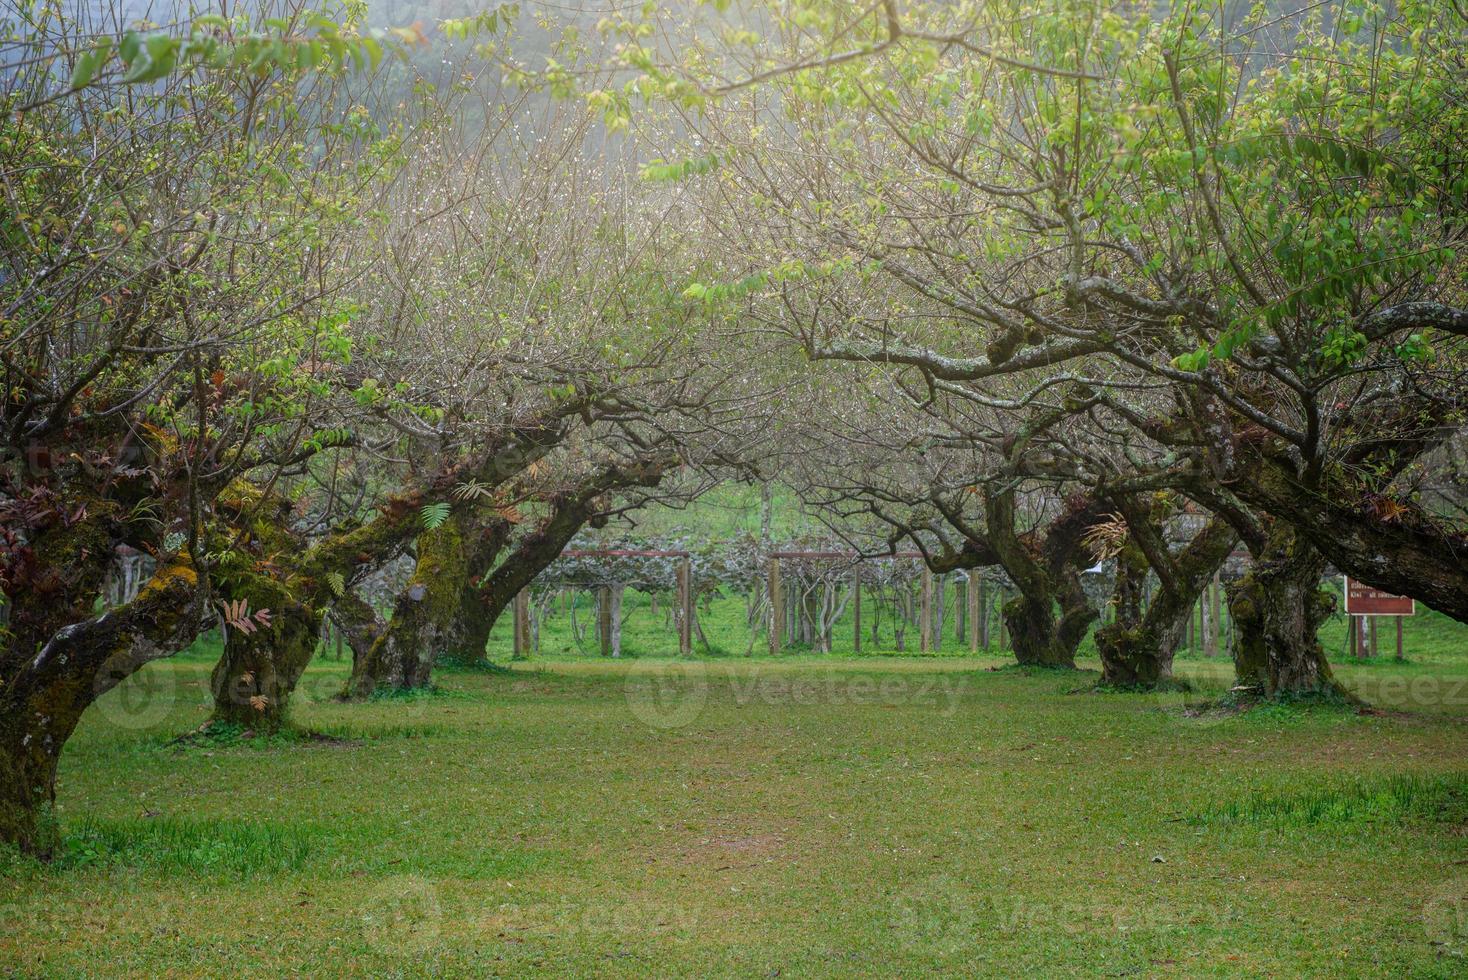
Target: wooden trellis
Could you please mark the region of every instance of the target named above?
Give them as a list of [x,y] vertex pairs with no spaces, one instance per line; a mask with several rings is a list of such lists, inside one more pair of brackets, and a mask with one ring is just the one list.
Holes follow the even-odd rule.
[[[769,650],[772,655],[780,653],[784,648],[783,628],[785,615],[781,559],[815,561],[846,560],[854,562],[851,586],[853,593],[853,638],[855,651],[860,653],[862,642],[862,622],[860,562],[890,559],[923,559],[921,552],[897,552],[886,555],[867,557],[848,551],[779,551],[770,553],[767,568],[767,579],[770,605]],[[981,571],[971,569],[967,574],[967,630],[971,652],[978,652],[981,642],[985,648],[988,644],[987,618],[979,614],[983,575]],[[933,573],[924,565],[922,570],[919,633],[921,652],[926,653],[934,649],[933,612]]]
[[[601,558],[618,557],[679,559],[676,569],[676,610],[680,655],[686,656],[692,653],[692,634],[694,586],[690,552],[682,550],[596,549],[567,549],[560,554],[565,558]],[[529,646],[528,588],[520,593],[513,604],[514,616],[514,657],[519,660],[528,655]],[[598,631],[603,654],[610,653],[612,604],[604,594],[598,612]],[[604,593],[609,590],[602,586]]]

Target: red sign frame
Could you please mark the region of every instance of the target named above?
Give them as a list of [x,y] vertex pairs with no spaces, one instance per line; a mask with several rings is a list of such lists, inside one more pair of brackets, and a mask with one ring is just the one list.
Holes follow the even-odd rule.
[[1348,576],[1344,576],[1344,585],[1345,611],[1348,615],[1363,616],[1415,616],[1415,600],[1410,597],[1396,595],[1375,588]]

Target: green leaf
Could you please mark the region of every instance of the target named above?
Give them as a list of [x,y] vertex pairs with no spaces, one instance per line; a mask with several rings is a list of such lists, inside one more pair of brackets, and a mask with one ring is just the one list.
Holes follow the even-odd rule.
[[136,52],[137,56],[131,63],[128,70],[123,76],[122,81],[127,84],[140,84],[152,81],[162,77],[172,71],[175,64],[178,51],[178,41],[164,34],[156,34],[146,38],[141,49]]
[[652,182],[669,182],[682,180],[692,176],[706,174],[720,167],[723,162],[717,154],[710,154],[704,157],[670,163],[660,160],[654,160],[642,166],[640,173],[642,179]]
[[83,88],[93,81],[102,65],[110,58],[113,41],[110,37],[104,37],[95,48],[82,54],[78,59],[71,78],[71,87],[75,89]]
[[425,531],[433,531],[442,526],[449,518],[451,511],[450,505],[446,502],[436,502],[424,506],[420,512],[420,518]]
[[135,60],[141,48],[142,42],[142,37],[137,31],[128,31],[123,36],[119,46],[119,56],[122,62],[130,66]]

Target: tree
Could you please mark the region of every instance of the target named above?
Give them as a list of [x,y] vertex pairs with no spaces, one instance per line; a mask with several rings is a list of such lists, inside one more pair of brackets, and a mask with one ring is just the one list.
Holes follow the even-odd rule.
[[[915,6],[896,31],[882,23],[894,4],[857,16],[855,36],[873,39],[852,56],[779,71],[686,119],[718,164],[698,180],[730,239],[744,244],[722,284],[698,283],[697,294],[740,301],[816,359],[904,365],[929,389],[981,396],[1002,377],[1015,380],[1008,400],[1022,405],[1062,385],[1134,464],[1116,490],[1176,488],[1224,515],[1244,515],[1276,543],[1264,563],[1289,576],[1294,595],[1313,594],[1311,549],[1359,579],[1417,597],[1459,618],[1466,617],[1462,529],[1427,511],[1396,480],[1461,425],[1464,313],[1461,274],[1463,175],[1445,162],[1462,143],[1462,33],[1433,30],[1434,18],[1462,19],[1449,5],[1427,3],[1368,18],[1328,6],[1273,21],[1259,8],[1233,20],[1182,8],[1155,19],[1111,10],[1036,12],[1014,31],[966,7],[1003,51],[899,42],[946,30],[911,29],[915,17],[948,24],[940,9]],[[1265,617],[1271,691],[1311,690],[1320,679],[1310,617],[1270,625],[1284,610],[1256,602],[1245,611]],[[779,265],[764,260],[770,241],[786,243]]]
[[437,655],[445,652],[471,664],[482,660],[489,633],[504,608],[558,557],[575,534],[590,521],[604,519],[616,508],[612,495],[641,487],[655,487],[682,462],[674,446],[653,446],[632,458],[602,465],[563,489],[542,490],[542,515],[529,519],[507,514],[504,508],[482,507],[450,520],[420,538],[414,574],[398,596],[391,617],[362,658],[356,660],[347,693],[362,698],[382,688],[408,689],[426,686]]
[[1075,652],[1098,613],[1079,577],[1091,559],[1083,545],[1089,530],[1106,516],[1102,498],[1078,486],[1071,471],[1056,465],[1052,429],[1069,418],[1064,408],[1022,414],[908,385],[900,374],[883,378],[881,369],[863,368],[872,392],[865,400],[853,399],[847,371],[828,370],[790,401],[797,417],[785,421],[790,430],[804,429],[805,445],[798,486],[865,554],[894,553],[903,542],[918,549],[934,572],[1000,566],[1017,592],[1002,610],[1018,662],[1024,665],[1074,667]]
[[[462,493],[463,486],[492,488],[504,485],[553,449],[565,437],[579,406],[571,402],[548,414],[546,418],[516,428],[469,459],[455,459],[420,483],[394,493],[366,521],[345,523],[313,538],[289,531],[290,504],[277,495],[222,504],[237,511],[249,533],[238,535],[219,561],[221,591],[237,604],[236,624],[226,624],[225,648],[212,676],[215,721],[242,725],[254,730],[273,731],[284,725],[290,696],[316,649],[324,617],[332,604],[349,596],[362,577],[399,555],[419,536],[434,537],[440,525],[464,521],[477,503]],[[250,610],[268,610],[271,618],[263,624],[249,622]],[[425,536],[425,522],[435,525]]]
[[[25,38],[24,56],[11,63],[0,98],[0,187],[8,199],[0,223],[6,273],[0,279],[0,327],[5,395],[0,423],[0,537],[5,545],[0,570],[11,619],[0,655],[4,725],[0,837],[45,856],[56,842],[48,811],[60,751],[87,705],[143,664],[181,649],[205,627],[215,607],[212,577],[222,533],[213,511],[215,498],[247,474],[273,472],[354,438],[351,433],[313,434],[308,410],[314,382],[292,368],[303,351],[320,364],[341,358],[343,317],[327,266],[349,278],[354,268],[334,247],[363,226],[358,210],[385,174],[355,166],[377,144],[341,121],[342,59],[369,61],[364,39],[295,5],[275,27],[249,15],[198,20],[185,37],[116,32],[117,10],[60,12],[49,6],[15,12],[5,34]],[[102,587],[119,547],[151,556],[154,571],[134,599],[107,609]],[[300,86],[318,100],[315,114],[294,109]]]
[[[1168,524],[1178,500],[1171,494],[1122,495],[1114,499],[1120,521],[1109,528],[1093,528],[1093,536],[1100,540],[1102,556],[1108,553],[1117,563],[1117,579],[1113,595],[1114,620],[1096,629],[1095,640],[1102,667],[1101,684],[1114,687],[1151,689],[1170,684],[1173,657],[1200,594],[1239,541],[1237,531],[1223,518],[1212,514],[1180,548],[1174,549],[1168,539]],[[1157,588],[1149,600],[1146,592],[1150,574],[1156,576]]]

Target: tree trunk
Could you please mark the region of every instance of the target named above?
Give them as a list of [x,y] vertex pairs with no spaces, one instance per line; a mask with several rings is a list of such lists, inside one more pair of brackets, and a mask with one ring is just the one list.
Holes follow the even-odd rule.
[[442,654],[463,666],[483,665],[486,660],[486,650],[492,628],[497,617],[487,607],[478,588],[473,584],[472,578],[462,591],[458,610],[448,628],[444,630],[441,639]]
[[359,666],[370,654],[372,648],[384,631],[386,624],[381,621],[376,612],[367,602],[354,593],[349,593],[337,599],[329,613],[330,619],[335,626],[338,646],[344,638],[353,655],[353,671],[359,670]]
[[469,549],[466,545],[466,529],[473,521],[461,514],[451,514],[440,526],[419,536],[414,574],[395,602],[392,617],[366,658],[356,663],[347,689],[350,696],[363,699],[379,689],[411,690],[428,686],[435,657],[443,650],[449,633],[458,615],[463,591],[468,587],[471,570]]
[[1117,555],[1117,575],[1113,595],[1114,622],[1097,628],[1095,637],[1102,670],[1101,685],[1116,687],[1154,687],[1171,672],[1172,652],[1176,645],[1176,630],[1170,637],[1160,637],[1143,627],[1146,605],[1146,582],[1150,569],[1145,554],[1131,541]]
[[[1100,683],[1106,686],[1151,689],[1171,682],[1174,654],[1192,618],[1195,603],[1239,539],[1237,533],[1225,520],[1215,517],[1174,557],[1162,533],[1167,515],[1155,513],[1131,500],[1121,503],[1128,522],[1129,540],[1117,557],[1118,565],[1114,607],[1115,621],[1098,629],[1095,636],[1103,671]],[[1159,585],[1150,603],[1147,599],[1149,572],[1156,572]]]
[[1138,624],[1113,623],[1098,629],[1096,635],[1098,654],[1102,663],[1101,685],[1120,688],[1152,689],[1164,686],[1171,681],[1173,659],[1186,624],[1189,610],[1185,610],[1184,615],[1172,617],[1171,623],[1157,623],[1162,617],[1148,617]]
[[0,729],[0,840],[15,846],[24,852],[44,860],[51,859],[59,842],[59,836],[54,810],[56,791],[56,775],[61,746],[74,728],[75,720],[65,726],[66,732],[57,731],[53,725],[41,723],[32,709],[12,714],[8,711]]
[[[250,536],[260,557],[279,556],[289,571],[283,576],[259,570],[252,561],[245,568],[229,567],[219,572],[220,597],[228,602],[245,601],[252,628],[227,627],[225,649],[210,678],[214,697],[213,720],[271,732],[285,725],[290,697],[316,650],[327,609],[334,605],[344,610],[337,623],[356,617],[363,628],[377,617],[366,605],[351,609],[351,589],[356,579],[380,564],[396,557],[419,526],[418,492],[394,500],[375,518],[347,531],[330,535],[306,549],[297,537],[283,531],[291,503],[273,495],[257,505],[250,490],[225,505],[243,519],[249,517]],[[362,661],[358,648],[365,638],[359,632],[354,642],[354,670]],[[268,626],[255,618],[266,609],[271,614]],[[337,575],[337,588],[348,594],[338,597],[329,583]]]
[[[1065,509],[1047,525],[1041,541],[1036,548],[1032,533],[1019,533],[1014,488],[1009,486],[995,493],[986,493],[985,521],[988,532],[984,540],[972,540],[973,554],[985,554],[991,562],[1002,566],[1019,593],[1002,605],[1002,621],[1019,664],[1073,669],[1076,650],[1097,614],[1084,593],[1075,562],[1085,532],[1100,515],[1099,502],[1086,497],[1066,502]],[[1058,621],[1054,611],[1057,603],[1061,609]]]
[[1334,611],[1335,596],[1319,586],[1326,562],[1322,554],[1281,522],[1274,528],[1263,551],[1250,569],[1227,589],[1230,614],[1235,626],[1234,659],[1238,689],[1264,696],[1339,696],[1342,692],[1336,684],[1317,635],[1318,626]]
[[214,699],[213,721],[234,724],[257,731],[274,732],[284,726],[290,697],[315,652],[319,638],[323,611],[294,601],[278,583],[252,589],[251,612],[269,608],[271,615],[270,626],[258,626],[251,632],[228,626],[224,651],[210,678]]
[[510,590],[492,600],[475,580],[494,561],[507,545],[512,526],[497,514],[480,511],[452,514],[440,526],[419,536],[414,575],[395,601],[393,614],[370,652],[354,669],[346,695],[361,700],[379,689],[409,690],[428,686],[436,659],[442,655],[470,665],[482,662],[491,629],[503,609],[519,590]]
[[425,687],[429,684],[433,662],[440,647],[441,620],[422,604],[423,600],[412,598],[409,592],[399,597],[387,629],[373,646],[367,657],[356,665],[349,683],[349,696],[358,699],[368,698],[377,690],[411,690]]
[[57,843],[54,809],[56,772],[60,753],[87,707],[148,662],[169,656],[192,641],[200,631],[196,575],[184,560],[163,562],[132,602],[61,629],[30,656],[19,656],[13,646],[6,650],[7,670],[0,692],[0,839],[36,856],[49,859]]
[[[1085,600],[1083,595],[1066,594],[1061,597],[1062,604],[1059,619],[1055,613],[1055,600],[1048,595],[1037,597],[1021,592],[1003,605],[1003,616],[1017,662],[1022,665],[1073,669],[1076,650],[1096,612]],[[1080,592],[1078,583],[1074,592]]]

